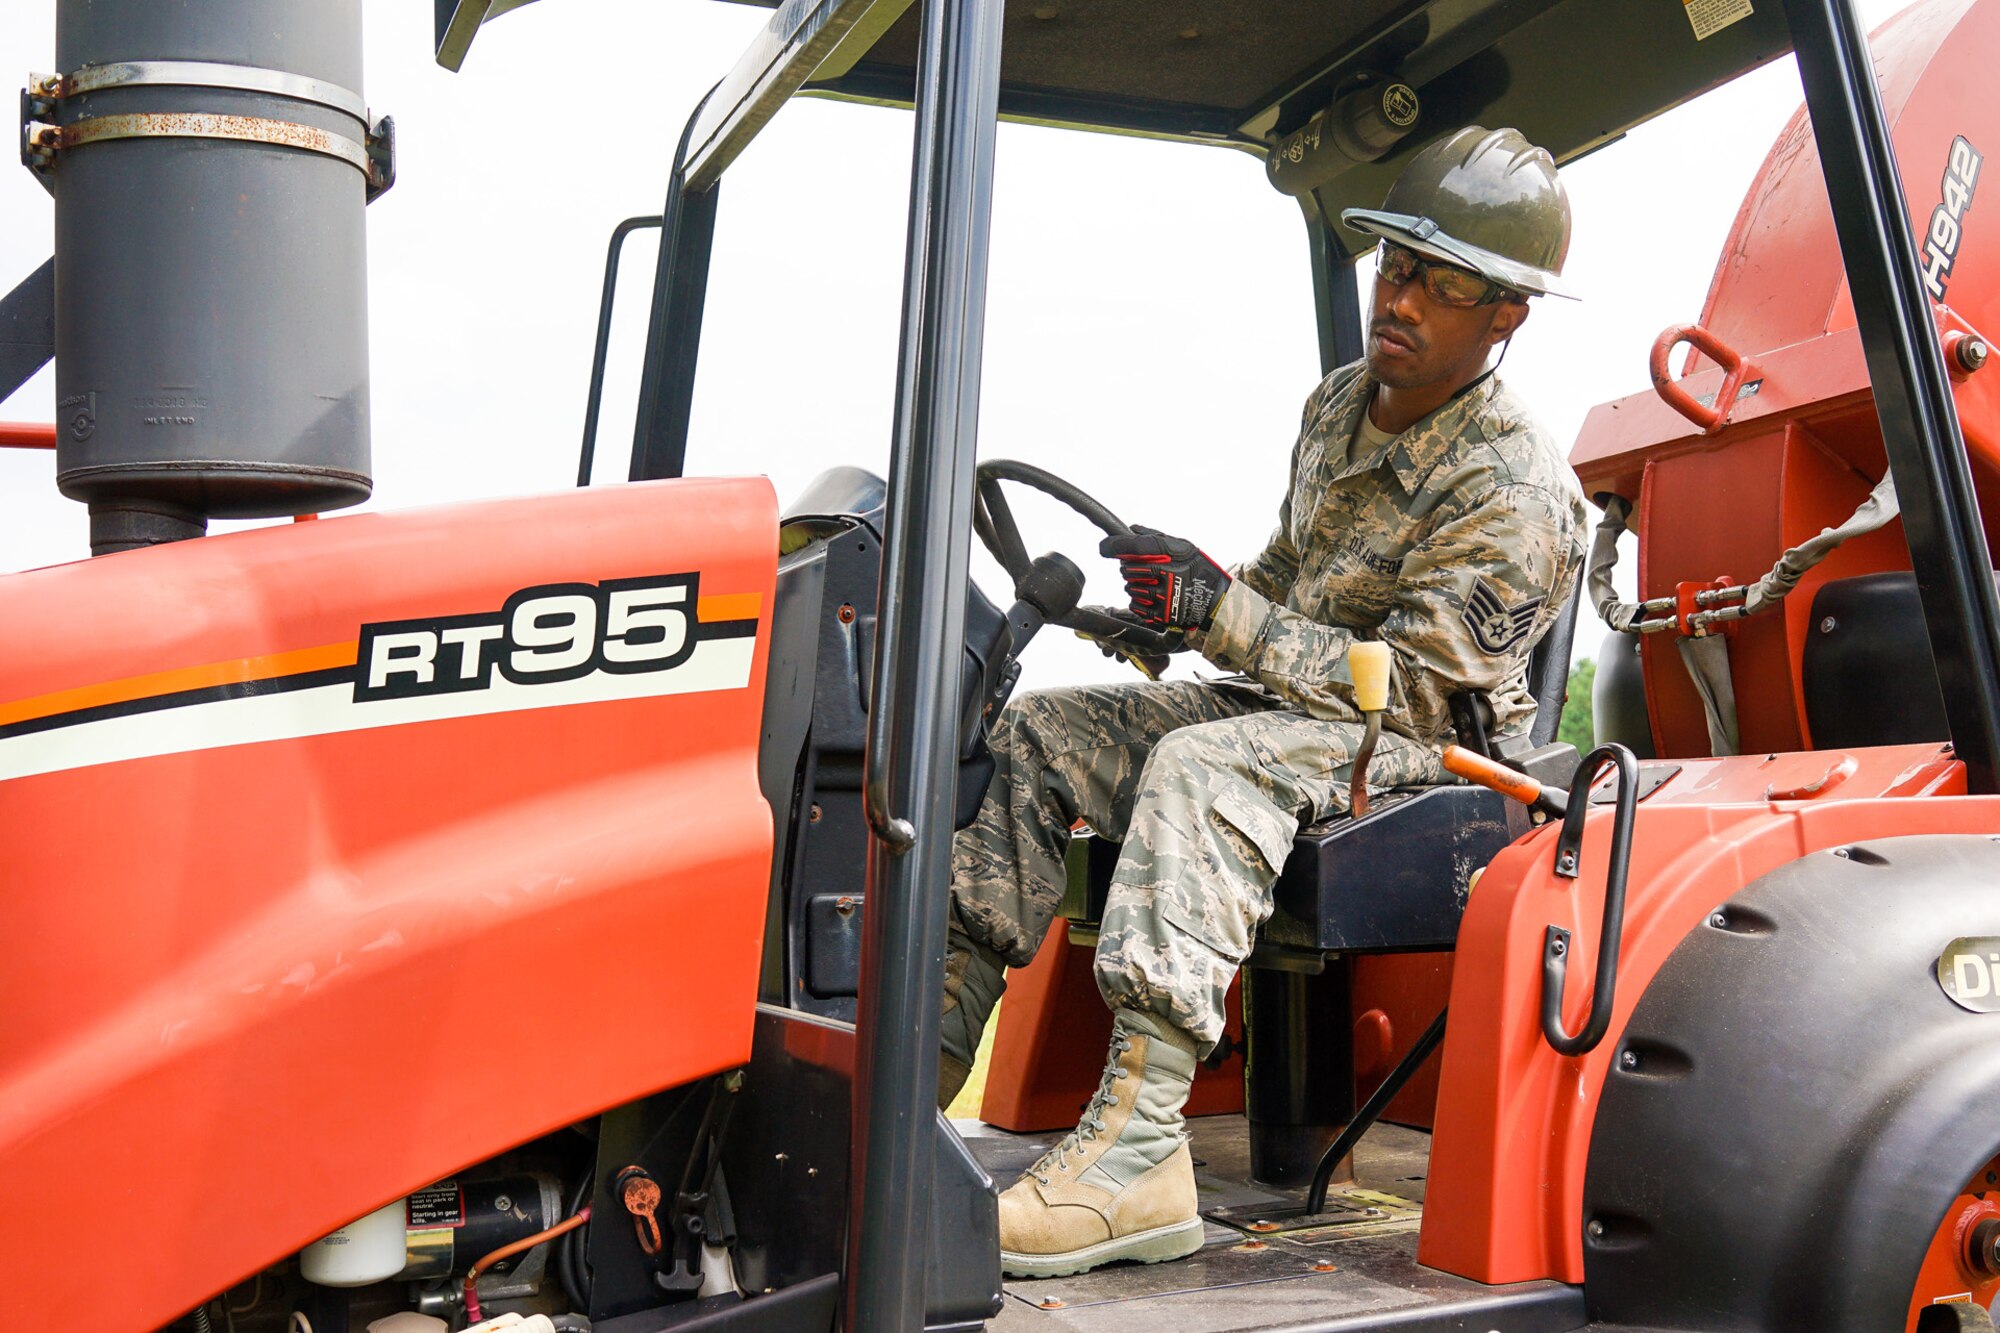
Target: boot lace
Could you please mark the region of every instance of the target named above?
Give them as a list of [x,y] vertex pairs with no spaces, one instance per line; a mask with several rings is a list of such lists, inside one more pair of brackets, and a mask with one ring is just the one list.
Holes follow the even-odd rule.
[[1077,1127],[1040,1158],[1026,1173],[1044,1185],[1050,1184],[1048,1171],[1065,1172],[1067,1153],[1081,1150],[1084,1143],[1094,1141],[1106,1128],[1103,1114],[1115,1100],[1111,1089],[1115,1081],[1129,1074],[1119,1059],[1133,1048],[1131,1040],[1119,1033],[1114,1040],[1099,1086],[1084,1110]]

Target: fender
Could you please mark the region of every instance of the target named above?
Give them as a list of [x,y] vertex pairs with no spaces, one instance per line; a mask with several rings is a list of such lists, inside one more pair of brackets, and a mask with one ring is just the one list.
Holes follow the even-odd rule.
[[[755,769],[777,543],[774,498],[766,482],[698,480],[580,490],[551,497],[268,527],[24,573],[0,581],[0,611],[18,647],[0,667],[0,905],[7,955],[0,986],[0,1180],[36,1206],[0,1218],[0,1249],[29,1271],[76,1273],[75,1238],[132,1220],[118,1283],[68,1283],[64,1325],[80,1329],[153,1327],[347,1221],[497,1151],[652,1091],[745,1062],[750,1046],[773,828]],[[25,1291],[0,1295],[9,1327],[36,1317]]]
[[[1580,878],[1554,875],[1555,827],[1549,826],[1502,851],[1479,879],[1460,927],[1419,1256],[1423,1264],[1492,1284],[1540,1279],[1585,1280],[1583,1192],[1591,1133],[1605,1079],[1631,1016],[1673,950],[1743,885],[1808,853],[1862,839],[1925,832],[2000,832],[2000,797],[1963,797],[1963,768],[1938,744],[1683,760],[1648,767],[1676,771],[1638,805],[1618,987],[1609,1032],[1595,1050],[1573,1059],[1560,1056],[1543,1040],[1539,1020],[1544,930],[1551,923],[1571,930],[1570,979],[1564,1004],[1566,1026],[1576,1031],[1590,1007],[1610,824],[1609,806],[1593,812],[1586,826]],[[1822,780],[1851,759],[1854,769],[1838,784]],[[1771,792],[1808,792],[1806,799],[1773,800]]]
[[[2000,1149],[2000,1016],[1961,1008],[1938,983],[1938,960],[1955,938],[2000,935],[2000,844],[1989,834],[1865,839],[1791,862],[1737,892],[1677,947],[1631,1016],[1595,1122],[1584,1198],[1586,1291],[1593,1320],[1667,1330],[1805,1328],[1875,1333],[1913,1320],[1912,1288],[1947,1206]],[[1982,1306],[1993,1299],[1992,1282],[1971,1294]]]

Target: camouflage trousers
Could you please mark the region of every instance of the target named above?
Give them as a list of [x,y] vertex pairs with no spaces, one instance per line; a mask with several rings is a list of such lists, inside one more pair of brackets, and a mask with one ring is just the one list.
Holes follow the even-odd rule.
[[[1031,693],[1009,706],[992,732],[997,772],[975,821],[954,842],[952,900],[955,926],[1017,968],[1031,962],[1046,935],[1065,886],[1064,855],[1076,820],[1122,845],[1101,927],[1094,972],[1107,1004],[1156,1012],[1195,1036],[1205,1055],[1224,1032],[1224,995],[1272,906],[1271,892],[1298,827],[1347,810],[1352,759],[1362,737],[1360,722],[1316,720],[1248,682],[1171,682],[1071,687]],[[1384,732],[1370,768],[1370,788],[1436,782],[1442,775],[1435,755],[1407,738]]]

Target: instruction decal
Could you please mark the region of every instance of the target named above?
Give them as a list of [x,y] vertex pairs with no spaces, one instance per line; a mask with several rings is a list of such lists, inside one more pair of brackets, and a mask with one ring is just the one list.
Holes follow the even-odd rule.
[[462,1187],[454,1180],[446,1180],[407,1196],[407,1230],[462,1227],[465,1223],[465,1207]]
[[1963,220],[1972,203],[1977,177],[1984,157],[1961,135],[1954,138],[1941,181],[1940,201],[1933,211],[1923,239],[1922,265],[1925,286],[1934,300],[1944,301],[1947,286],[1963,236]]
[[1751,16],[1754,10],[1750,0],[1683,0],[1684,7],[1697,40],[1704,40],[1721,30]]

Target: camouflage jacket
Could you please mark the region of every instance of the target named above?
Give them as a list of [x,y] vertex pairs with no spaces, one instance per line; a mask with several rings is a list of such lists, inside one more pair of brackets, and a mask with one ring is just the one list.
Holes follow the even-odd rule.
[[1382,639],[1395,651],[1395,693],[1385,724],[1427,744],[1437,744],[1450,727],[1447,696],[1469,686],[1490,692],[1501,734],[1524,730],[1535,706],[1525,684],[1528,652],[1568,600],[1582,568],[1587,515],[1579,489],[1553,439],[1497,379],[1490,377],[1378,449],[1367,449],[1354,435],[1375,386],[1362,361],[1334,371],[1308,398],[1277,528],[1263,552],[1239,568],[1200,646],[1211,662],[1248,675],[1314,718],[1355,719],[1345,650],[1357,639]]

